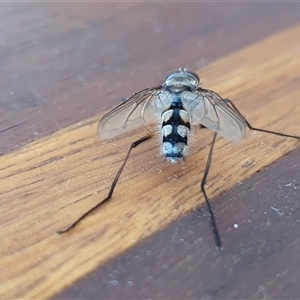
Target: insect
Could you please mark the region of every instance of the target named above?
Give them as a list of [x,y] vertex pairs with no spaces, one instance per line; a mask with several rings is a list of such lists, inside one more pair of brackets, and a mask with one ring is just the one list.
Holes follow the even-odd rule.
[[[238,142],[245,136],[247,128],[251,130],[263,132],[291,138],[299,139],[300,137],[262,129],[253,127],[239,111],[230,99],[224,99],[216,93],[210,90],[199,87],[199,76],[195,73],[182,68],[169,74],[166,78],[162,85],[151,88],[147,88],[136,93],[103,116],[98,125],[98,134],[105,139],[114,137],[134,129],[146,123],[156,122],[160,119],[162,136],[162,150],[165,157],[173,164],[183,161],[186,153],[191,126],[205,127],[213,131],[214,133],[208,156],[204,173],[201,181],[200,188],[204,196],[210,215],[212,227],[217,247],[221,248],[221,241],[214,214],[205,190],[205,185],[211,163],[213,149],[217,133],[230,142]],[[113,181],[107,197],[83,214],[74,222],[58,231],[59,234],[65,233],[76,226],[80,221],[104,203],[111,199],[115,187],[123,170],[133,148],[152,138],[153,134],[150,133],[131,144],[122,164]]]

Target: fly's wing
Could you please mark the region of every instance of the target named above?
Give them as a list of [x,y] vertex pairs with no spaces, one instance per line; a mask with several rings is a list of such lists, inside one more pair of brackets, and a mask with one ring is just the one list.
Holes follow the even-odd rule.
[[199,92],[193,93],[195,92],[184,91],[181,95],[181,99],[184,107],[185,109],[189,114],[191,118],[190,122],[191,122],[192,125],[199,125],[200,122],[203,118],[206,110],[205,107],[205,103],[202,96],[197,93]]
[[103,116],[98,125],[98,133],[103,139],[107,139],[112,138],[121,134],[137,128],[146,122],[150,122],[152,120],[156,118],[155,109],[153,103],[161,89],[161,87],[155,87],[142,90],[136,93],[127,100],[116,107]]
[[[220,135],[226,139],[231,142],[237,142],[241,140],[245,135],[247,125],[246,124],[243,117],[232,109],[218,94],[212,91],[199,88],[198,91],[198,95],[199,99],[197,100],[199,103],[192,112],[192,120],[198,120],[200,124],[216,132]],[[203,112],[199,113],[203,108]]]

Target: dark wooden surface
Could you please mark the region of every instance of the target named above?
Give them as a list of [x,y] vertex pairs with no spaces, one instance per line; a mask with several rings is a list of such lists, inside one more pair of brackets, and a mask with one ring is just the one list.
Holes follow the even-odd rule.
[[[112,4],[106,3],[0,3],[0,23],[2,35],[1,51],[0,98],[1,117],[0,126],[0,153],[4,155],[59,130],[111,107],[133,92],[145,87],[155,85],[170,71],[179,67],[186,67],[196,70],[232,53],[299,23],[300,3],[230,3],[222,2],[200,3],[159,3],[125,2]],[[148,298],[169,299],[218,298],[299,299],[299,211],[299,151],[297,150],[248,181],[225,193],[213,202],[225,248],[220,252],[212,252],[210,247],[202,242],[204,236],[212,235],[207,230],[209,222],[205,207],[187,215],[125,253],[109,262],[77,282],[72,282],[55,299],[108,299]],[[5,271],[1,277],[5,283]]]

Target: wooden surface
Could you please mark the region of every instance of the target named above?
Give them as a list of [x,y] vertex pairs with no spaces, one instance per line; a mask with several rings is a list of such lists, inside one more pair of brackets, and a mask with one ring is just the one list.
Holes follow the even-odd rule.
[[[300,26],[297,22],[300,7],[294,4],[269,6],[253,4],[191,4],[184,6],[180,4],[120,3],[115,5],[101,4],[14,3],[1,5],[6,44],[2,45],[3,67],[1,83],[3,120],[1,120],[1,219],[1,256],[0,294],[2,298],[48,298],[68,287],[59,297],[66,298],[119,298],[126,293],[117,294],[113,289],[109,295],[104,287],[115,283],[114,275],[105,279],[101,271],[116,269],[106,263],[113,259],[127,270],[135,270],[135,279],[139,276],[140,270],[132,268],[132,253],[144,245],[145,239],[162,230],[162,236],[171,231],[173,221],[183,217],[196,219],[203,228],[197,248],[188,248],[190,255],[209,252],[206,263],[195,266],[203,271],[212,265],[209,277],[216,284],[211,288],[220,290],[224,281],[216,274],[218,268],[231,269],[234,262],[221,261],[225,254],[234,261],[232,249],[239,253],[248,249],[246,243],[248,236],[252,236],[251,255],[260,254],[260,232],[244,227],[233,238],[231,243],[226,242],[234,222],[224,222],[224,216],[231,216],[235,211],[230,204],[230,197],[223,197],[215,209],[226,254],[214,252],[214,241],[207,216],[192,213],[204,200],[198,191],[212,134],[207,130],[199,130],[192,143],[191,154],[183,165],[169,166],[159,154],[159,140],[149,141],[134,151],[122,176],[112,201],[81,223],[74,231],[60,237],[54,232],[66,225],[105,196],[129,144],[144,133],[144,129],[113,141],[102,142],[96,135],[96,126],[105,109],[117,103],[121,97],[148,86],[156,85],[170,71],[179,67],[190,67],[200,75],[202,86],[213,90],[233,101],[254,126],[299,135],[298,85],[300,77]],[[260,133],[250,133],[244,141],[238,144],[229,144],[222,139],[218,139],[207,186],[208,197],[214,197],[249,177],[297,147],[299,142]],[[146,280],[137,285],[143,293],[126,294],[131,297],[185,298],[194,297],[234,297],[239,298],[264,295],[266,284],[260,284],[262,293],[255,294],[254,289],[238,289],[255,276],[259,282],[261,260],[267,265],[268,253],[276,253],[273,259],[295,259],[295,263],[286,264],[298,271],[299,263],[296,259],[298,240],[294,233],[286,240],[288,248],[273,247],[274,238],[261,242],[269,252],[258,260],[250,273],[232,271],[231,287],[218,294],[209,293],[192,280],[193,272],[187,273],[181,296],[171,289],[165,289],[160,296]],[[166,258],[168,267],[157,264],[155,270],[162,280],[156,279],[158,290],[170,285],[171,280],[179,281],[189,262],[182,258],[180,273],[163,272],[179,261],[178,257],[170,251]],[[251,188],[241,185],[237,200],[244,205],[253,199],[244,197]],[[284,225],[293,233],[299,231],[297,219],[290,218]],[[296,281],[290,280],[290,298],[297,296]],[[163,239],[159,239],[157,253],[166,248]],[[175,23],[176,17],[189,18],[191,22]],[[285,175],[299,174],[299,164]],[[250,262],[242,260],[238,270],[244,270]],[[154,237],[147,241],[149,249],[157,243]],[[100,268],[98,275],[86,275],[96,268]],[[84,294],[82,283],[89,288],[90,294]],[[294,278],[296,273],[286,272],[283,276]],[[253,219],[254,224],[260,224],[260,215]],[[104,293],[92,296],[97,287]],[[120,256],[128,249],[133,252],[127,256]],[[127,288],[137,281],[126,280]],[[128,15],[136,16],[135,23]],[[196,232],[187,230],[183,235]],[[242,24],[246,30],[240,34]],[[287,249],[289,254],[283,254],[283,249]],[[74,282],[84,277],[86,281]],[[196,18],[201,11],[203,18]]]
[[223,248],[220,252],[212,252],[212,245],[206,242],[207,236],[211,235],[206,207],[195,210],[184,217],[171,223],[168,227],[131,249],[120,257],[116,258],[97,269],[89,275],[61,293],[57,294],[54,299],[216,299],[285,299],[298,299],[300,292],[299,224],[300,220],[299,198],[300,166],[299,160],[300,149],[297,150],[256,175],[215,199],[213,203],[219,226],[222,230]]

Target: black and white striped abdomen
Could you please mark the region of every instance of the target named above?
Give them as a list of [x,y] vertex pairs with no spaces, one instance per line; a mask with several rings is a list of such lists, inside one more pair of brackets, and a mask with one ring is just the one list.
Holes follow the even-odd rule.
[[162,113],[162,124],[163,146],[163,153],[172,163],[176,163],[183,160],[185,149],[186,151],[188,137],[190,130],[190,117],[186,110],[185,111],[182,107],[178,108],[171,108]]

